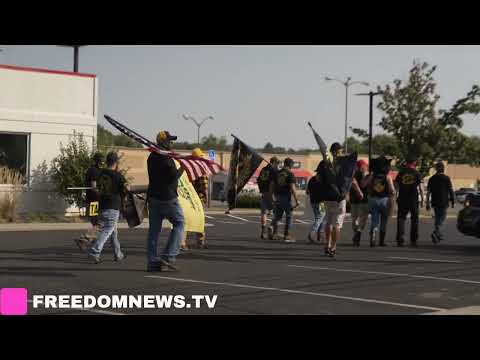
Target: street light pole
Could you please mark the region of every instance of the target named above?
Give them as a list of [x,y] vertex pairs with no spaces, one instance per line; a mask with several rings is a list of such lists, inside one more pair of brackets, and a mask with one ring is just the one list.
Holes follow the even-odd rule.
[[369,86],[369,83],[364,81],[357,81],[351,82],[351,77],[348,77],[346,81],[343,81],[336,78],[326,77],[325,78],[326,81],[334,81],[338,82],[344,86],[345,86],[345,125],[344,144],[345,152],[346,154],[348,150],[347,146],[348,128],[348,94],[349,88],[350,86],[360,84],[360,85]]
[[88,45],[59,45],[57,46],[66,47],[72,47],[74,51],[74,72],[76,73],[78,72],[79,64],[79,48]]
[[189,116],[183,115],[182,116],[185,120],[194,122],[194,123],[197,127],[197,144],[200,145],[200,131],[202,126],[205,122],[207,120],[213,120],[215,119],[211,116],[209,116],[205,118],[201,121],[199,123],[193,116]]
[[368,142],[369,150],[369,167],[371,171],[372,150],[373,128],[373,100],[374,96],[381,95],[382,93],[383,92],[378,92],[374,93],[373,91],[368,92],[370,93],[365,93],[355,94],[358,96],[369,96],[369,138]]

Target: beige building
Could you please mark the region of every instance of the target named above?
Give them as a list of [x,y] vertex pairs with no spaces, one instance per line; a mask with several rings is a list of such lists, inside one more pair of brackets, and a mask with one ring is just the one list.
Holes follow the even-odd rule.
[[[121,148],[117,148],[122,157],[122,168],[129,168],[128,175],[132,181],[132,185],[148,185],[147,162],[149,152],[143,149]],[[476,188],[477,179],[480,179],[480,168],[472,167],[468,165],[458,164],[447,164],[445,173],[451,177],[454,189],[458,189],[462,187],[469,187]],[[296,163],[296,167],[307,170],[313,173],[322,158],[320,153],[314,153],[307,155],[279,154],[259,153],[267,162],[272,156],[276,156],[281,160],[287,157],[292,158]],[[230,160],[230,152],[218,151],[216,161],[219,164],[228,171]],[[359,158],[368,160],[368,155],[359,155]],[[177,151],[182,154],[190,154],[190,151]],[[425,179],[425,185],[426,183],[428,179]]]

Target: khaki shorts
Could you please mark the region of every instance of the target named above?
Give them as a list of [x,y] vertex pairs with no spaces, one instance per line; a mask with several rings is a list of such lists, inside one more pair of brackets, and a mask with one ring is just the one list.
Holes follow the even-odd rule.
[[326,225],[335,225],[342,229],[344,220],[346,213],[346,200],[340,202],[332,201],[325,201],[326,215]]

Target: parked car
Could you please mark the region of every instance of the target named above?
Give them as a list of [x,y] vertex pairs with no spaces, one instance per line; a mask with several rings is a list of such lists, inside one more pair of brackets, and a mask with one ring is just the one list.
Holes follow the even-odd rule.
[[468,194],[464,203],[464,208],[459,212],[457,220],[457,229],[462,233],[468,236],[480,237],[480,194]]
[[460,188],[459,190],[455,191],[455,197],[457,202],[463,204],[465,201],[467,195],[470,194],[476,194],[477,192],[475,189],[471,188]]

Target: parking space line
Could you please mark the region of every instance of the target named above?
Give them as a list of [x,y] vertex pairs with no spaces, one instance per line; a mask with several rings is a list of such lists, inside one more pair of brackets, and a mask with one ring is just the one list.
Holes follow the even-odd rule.
[[243,218],[228,214],[227,216],[231,218],[237,219],[245,222],[249,222],[249,220]]
[[403,307],[408,308],[423,309],[435,311],[442,311],[447,309],[412,304],[398,303],[379,300],[336,295],[332,294],[302,291],[270,287],[265,287],[242,284],[219,282],[203,281],[197,280],[158,276],[153,275],[144,277],[150,278],[184,282],[212,285],[231,287],[252,289],[270,291],[303,295],[307,295],[338,299],[370,303]]
[[450,260],[429,259],[410,258],[404,257],[388,257],[386,258],[391,259],[407,260],[418,261],[432,262],[451,263],[463,263],[462,261]]
[[298,222],[298,223],[305,224],[310,224],[310,223],[297,219],[294,220]]
[[216,219],[214,217],[207,215],[204,216],[208,219]]
[[321,270],[341,272],[360,273],[378,275],[382,275],[404,277],[417,278],[426,279],[446,281],[466,283],[475,284],[480,284],[480,281],[476,281],[463,279],[449,278],[420,275],[400,273],[381,272],[360,270],[344,269],[333,268],[323,267],[305,266],[299,265],[287,265],[288,267],[308,269],[315,270]]
[[[58,310],[77,311],[75,310],[82,311],[90,312],[94,313],[106,315],[128,315],[124,313],[113,312],[109,311],[92,309],[78,308],[72,309],[74,308],[71,309],[56,309],[54,310]],[[28,303],[32,303],[34,301],[32,300],[27,300]]]
[[231,224],[240,225],[244,225],[245,223],[238,222],[228,221],[219,221],[219,223],[226,224]]

